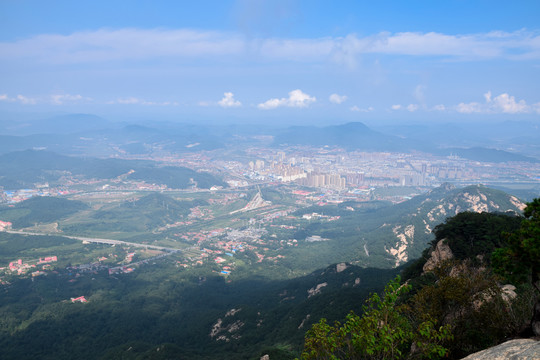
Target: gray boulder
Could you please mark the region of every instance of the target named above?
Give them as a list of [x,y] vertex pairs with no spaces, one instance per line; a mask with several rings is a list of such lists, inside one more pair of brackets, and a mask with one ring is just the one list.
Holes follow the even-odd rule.
[[532,339],[518,339],[514,340],[511,340],[501,344],[470,355],[461,360],[536,360],[540,359],[540,342]]

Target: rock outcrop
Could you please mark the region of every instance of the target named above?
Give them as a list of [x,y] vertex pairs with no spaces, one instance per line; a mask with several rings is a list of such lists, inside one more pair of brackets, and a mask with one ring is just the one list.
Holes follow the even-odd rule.
[[432,271],[441,261],[447,260],[453,258],[453,254],[449,246],[445,243],[445,239],[438,242],[435,248],[431,253],[430,259],[424,264],[423,269],[424,272]]
[[336,272],[339,273],[347,269],[347,267],[348,267],[346,263],[340,263],[336,265]]
[[461,360],[533,360],[540,359],[540,342],[532,339],[518,339],[516,340],[512,340],[496,346],[481,351],[470,355]]
[[313,296],[320,294],[322,288],[327,286],[329,284],[326,282],[318,284],[316,287],[314,287],[308,290],[308,298],[310,298]]

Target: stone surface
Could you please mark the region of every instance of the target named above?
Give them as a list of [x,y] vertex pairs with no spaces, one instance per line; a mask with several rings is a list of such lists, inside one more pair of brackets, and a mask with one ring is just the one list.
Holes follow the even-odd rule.
[[532,339],[518,339],[516,340],[512,340],[470,355],[461,360],[536,360],[540,359],[540,342]]
[[453,258],[453,254],[449,246],[443,242],[446,241],[443,239],[438,242],[434,250],[432,251],[430,259],[424,264],[423,271],[426,272],[431,271],[442,261],[447,260]]
[[347,267],[348,267],[346,263],[340,263],[336,265],[336,272],[339,273],[347,269]]

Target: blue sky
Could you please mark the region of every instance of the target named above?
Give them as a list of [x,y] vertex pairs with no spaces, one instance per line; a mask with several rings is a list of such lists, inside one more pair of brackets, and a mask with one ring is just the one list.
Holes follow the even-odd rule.
[[1,0],[0,8],[0,113],[94,113],[114,120],[141,117],[182,121],[307,123],[326,124],[353,121],[376,122],[540,120],[540,1],[260,1],[47,1]]

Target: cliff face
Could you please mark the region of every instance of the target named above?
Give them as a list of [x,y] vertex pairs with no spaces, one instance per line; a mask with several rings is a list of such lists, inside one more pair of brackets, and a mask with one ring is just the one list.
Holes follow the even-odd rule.
[[431,253],[431,256],[425,264],[424,263],[423,270],[424,272],[431,271],[442,261],[447,260],[453,258],[453,254],[448,244],[444,244],[444,240],[440,240],[437,244],[435,248]]
[[463,212],[472,212],[476,213],[489,212],[496,212],[519,215],[525,209],[525,204],[513,196],[480,185],[457,189],[448,183],[423,195],[417,196],[414,200],[407,203],[400,204],[397,208],[403,208],[404,214],[394,223],[387,223],[393,234],[388,234],[388,244],[384,246],[384,250],[396,267],[419,255],[430,237],[433,229],[448,218]]

